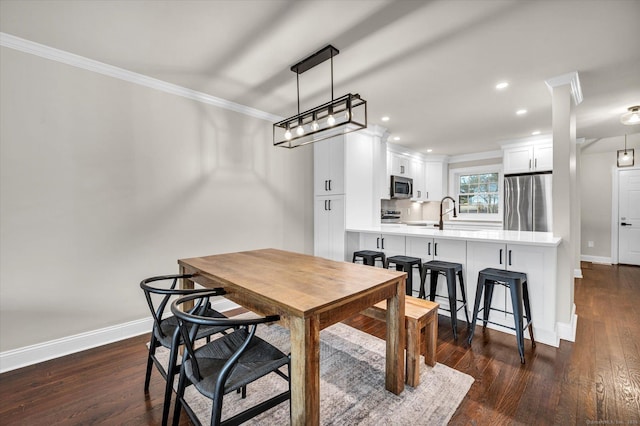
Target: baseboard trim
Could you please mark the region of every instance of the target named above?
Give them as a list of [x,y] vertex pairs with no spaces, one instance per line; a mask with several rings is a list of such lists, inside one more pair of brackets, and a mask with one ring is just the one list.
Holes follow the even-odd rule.
[[600,264],[611,265],[612,263],[612,258],[610,257],[596,256],[585,255],[581,255],[581,260],[587,262],[595,263]]
[[[90,349],[150,332],[153,320],[149,317],[113,326],[61,338],[0,353],[0,373],[6,372],[53,359]],[[212,307],[221,312],[233,309],[240,306],[226,299],[212,302]]]
[[570,323],[557,322],[557,332],[559,339],[566,340],[571,342],[575,342],[576,331],[577,327],[577,323],[578,317],[575,312],[576,310],[575,304],[573,304],[571,316],[570,315],[571,321]]
[[581,268],[578,268],[574,269],[574,278],[583,278],[582,272]]

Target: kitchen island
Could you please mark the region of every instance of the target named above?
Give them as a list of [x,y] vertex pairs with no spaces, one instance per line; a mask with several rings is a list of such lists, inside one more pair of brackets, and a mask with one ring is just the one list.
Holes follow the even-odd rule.
[[[400,255],[419,257],[424,262],[435,260],[462,263],[467,300],[468,315],[471,320],[476,293],[477,276],[480,270],[490,267],[527,273],[535,340],[558,348],[560,337],[558,331],[556,298],[557,288],[556,278],[557,252],[561,239],[548,232],[536,232],[493,230],[439,230],[433,227],[396,224],[382,225],[346,230],[346,256],[350,257],[355,250],[374,250],[384,252],[387,256]],[[502,286],[496,286],[491,306],[504,311],[512,312],[510,297]],[[513,317],[500,312],[491,311],[490,320],[496,323],[513,326]],[[446,295],[446,284],[441,276],[438,281],[437,295]],[[420,284],[418,273],[414,272],[412,292],[417,296]],[[488,324],[489,327],[515,335],[513,330],[498,325]],[[437,303],[448,309],[447,298],[436,298]],[[464,321],[465,315],[462,309],[458,312],[458,318]],[[440,314],[449,316],[448,312],[441,310]]]

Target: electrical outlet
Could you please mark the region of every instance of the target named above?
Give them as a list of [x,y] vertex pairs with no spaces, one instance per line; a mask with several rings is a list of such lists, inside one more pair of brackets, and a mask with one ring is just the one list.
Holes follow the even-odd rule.
[[589,248],[593,248],[594,246],[594,241],[588,241],[588,246]]

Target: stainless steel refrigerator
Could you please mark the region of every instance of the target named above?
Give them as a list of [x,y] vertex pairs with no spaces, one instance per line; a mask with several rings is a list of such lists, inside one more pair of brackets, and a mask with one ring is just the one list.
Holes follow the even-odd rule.
[[544,174],[510,175],[505,176],[504,185],[504,216],[503,229],[509,230],[548,232],[552,231],[552,173],[544,173]]

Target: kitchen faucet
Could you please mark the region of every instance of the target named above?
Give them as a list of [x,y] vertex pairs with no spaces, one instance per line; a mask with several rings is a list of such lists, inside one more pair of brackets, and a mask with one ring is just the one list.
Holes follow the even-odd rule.
[[[455,202],[455,199],[450,196],[446,196],[441,200],[440,209],[440,215],[439,222],[438,226],[439,230],[443,230],[443,215],[449,213],[452,209],[453,211],[453,218],[457,218]],[[446,199],[450,199],[453,203],[453,208],[445,212],[443,212],[443,203]]]

